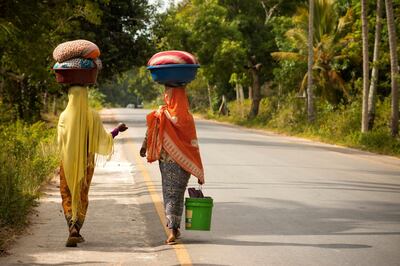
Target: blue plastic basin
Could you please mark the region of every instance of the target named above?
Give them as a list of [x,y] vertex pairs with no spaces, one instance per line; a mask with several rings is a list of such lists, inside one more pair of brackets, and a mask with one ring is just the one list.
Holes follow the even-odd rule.
[[146,68],[151,71],[151,75],[153,80],[161,84],[186,84],[194,80],[196,76],[197,70],[200,66],[197,64],[170,64],[166,65],[162,65],[150,66]]

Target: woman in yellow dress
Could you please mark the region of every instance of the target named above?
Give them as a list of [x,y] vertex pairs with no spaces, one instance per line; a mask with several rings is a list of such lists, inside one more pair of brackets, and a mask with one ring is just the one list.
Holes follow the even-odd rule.
[[90,108],[88,104],[88,91],[87,87],[81,86],[73,86],[69,88],[68,95],[69,100],[66,109],[61,113],[58,124],[58,144],[61,155],[60,178],[60,190],[62,198],[62,205],[69,230],[69,235],[66,244],[67,247],[76,247],[78,243],[85,241],[80,234],[80,230],[84,222],[88,205],[88,193],[95,166],[95,155],[111,156],[113,149],[113,139],[118,133],[127,130],[126,124],[120,124],[111,132],[107,132],[104,128],[102,122],[98,113]]

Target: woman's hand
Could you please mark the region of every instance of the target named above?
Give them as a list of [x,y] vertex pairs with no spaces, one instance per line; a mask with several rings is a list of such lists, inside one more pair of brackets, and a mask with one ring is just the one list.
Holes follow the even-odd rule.
[[146,148],[142,147],[140,150],[140,156],[142,157],[146,157]]
[[119,131],[119,132],[123,132],[129,128],[123,123],[119,123],[117,127]]

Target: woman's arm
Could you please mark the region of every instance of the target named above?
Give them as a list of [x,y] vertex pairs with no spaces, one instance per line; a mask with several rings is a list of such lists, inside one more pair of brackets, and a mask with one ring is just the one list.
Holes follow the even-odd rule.
[[146,157],[147,141],[147,137],[148,133],[146,129],[146,131],[145,138],[144,138],[141,149],[140,150],[140,156],[142,157]]

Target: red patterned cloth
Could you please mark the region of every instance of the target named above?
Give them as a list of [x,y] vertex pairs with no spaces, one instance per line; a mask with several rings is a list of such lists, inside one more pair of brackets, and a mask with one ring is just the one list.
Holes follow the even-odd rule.
[[151,57],[149,61],[148,62],[148,66],[162,65],[169,64],[198,64],[198,63],[195,57],[191,54],[184,51],[173,50],[169,51],[165,51],[157,53]]

